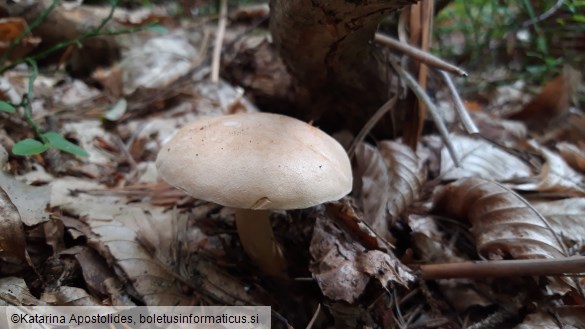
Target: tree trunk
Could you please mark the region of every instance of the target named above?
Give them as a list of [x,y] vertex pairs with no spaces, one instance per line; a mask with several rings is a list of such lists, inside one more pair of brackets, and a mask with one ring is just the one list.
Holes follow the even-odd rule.
[[[374,46],[372,42],[379,23],[388,14],[416,0],[341,0],[321,1],[299,0],[270,0],[270,27],[274,43],[288,68],[290,73],[296,80],[296,101],[304,119],[315,120],[315,124],[329,131],[347,128],[355,132],[359,131],[375,111],[397,91],[392,91],[391,82],[392,73],[382,51]],[[385,135],[395,133],[387,117],[378,128],[383,130]],[[398,120],[403,116],[399,113],[394,113],[394,118]]]

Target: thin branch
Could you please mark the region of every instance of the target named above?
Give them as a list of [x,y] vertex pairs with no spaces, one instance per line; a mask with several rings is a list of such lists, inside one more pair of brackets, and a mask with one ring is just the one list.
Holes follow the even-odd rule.
[[552,259],[534,259],[508,260],[465,262],[411,266],[420,270],[423,279],[462,278],[512,277],[525,276],[561,276],[569,274],[577,274],[585,272],[585,257],[581,256],[571,257]]
[[456,112],[460,122],[468,134],[478,134],[479,130],[469,115],[452,80],[448,73],[443,71],[439,71],[445,81],[448,88],[452,96],[455,107]]
[[355,138],[350,147],[348,151],[348,155],[350,159],[354,156],[357,147],[365,138],[370,132],[380,119],[387,113],[394,108],[398,97],[396,96],[399,94],[395,94],[395,95],[380,107],[370,118],[363,127]]
[[416,60],[423,63],[440,70],[449,72],[459,76],[469,76],[466,72],[459,68],[429,53],[384,35],[380,33],[376,33],[374,40],[380,44],[403,53]]
[[542,14],[529,20],[522,23],[522,27],[526,28],[544,20],[550,17],[551,16],[564,4],[565,0],[558,0],[551,8]]
[[224,36],[226,27],[227,19],[227,0],[221,0],[220,9],[220,14],[219,18],[216,38],[213,53],[212,60],[211,83],[219,83],[219,74],[221,58],[221,54]]
[[460,167],[460,163],[452,143],[448,135],[448,131],[440,115],[438,110],[427,94],[411,75],[399,65],[396,59],[390,58],[390,62],[394,69],[400,76],[407,86],[412,90],[419,100],[425,104],[430,115],[433,120],[438,131],[456,167]]

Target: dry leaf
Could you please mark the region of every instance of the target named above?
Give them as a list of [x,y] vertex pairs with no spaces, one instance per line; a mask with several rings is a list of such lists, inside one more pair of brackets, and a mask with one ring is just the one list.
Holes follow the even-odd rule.
[[381,236],[386,238],[388,234],[387,202],[390,198],[390,179],[387,166],[379,151],[374,147],[365,143],[361,143],[356,149],[355,153],[354,178],[354,194],[364,212],[364,221],[368,223],[375,232]]
[[383,141],[378,144],[380,152],[385,160],[389,169],[390,181],[390,198],[387,203],[388,212],[394,221],[401,213],[418,198],[420,190],[425,179],[426,173],[416,154],[412,149],[403,144],[387,141]]
[[535,141],[530,141],[529,144],[535,151],[540,153],[544,157],[545,161],[541,168],[540,172],[533,182],[515,185],[513,189],[524,191],[535,191],[553,193],[565,196],[580,197],[585,196],[585,181],[581,175],[575,171],[557,154],[545,148],[540,146]]
[[555,144],[557,149],[558,149],[560,154],[563,158],[572,168],[581,172],[585,174],[585,142],[581,142],[580,148],[573,144],[563,142]]
[[547,83],[542,90],[539,95],[523,107],[521,111],[510,116],[510,119],[523,121],[527,123],[530,128],[537,129],[542,129],[549,125],[569,110],[570,103],[580,84],[581,77],[581,73],[568,65],[563,68],[563,73]]
[[41,297],[40,300],[48,304],[56,306],[100,306],[103,304],[94,297],[90,295],[83,289],[75,287],[65,286],[59,286],[57,291],[49,292],[44,293]]
[[0,278],[0,306],[7,305],[2,303],[7,303],[11,305],[44,305],[45,303],[39,300],[32,295],[27,286],[23,278],[9,277]]
[[500,181],[510,180],[515,178],[532,176],[532,172],[529,166],[521,160],[511,154],[506,152],[486,141],[482,139],[474,139],[469,137],[457,135],[451,135],[451,139],[460,162],[460,167],[456,167],[445,147],[441,150],[441,175],[444,180],[454,180],[469,177],[478,177]]
[[24,227],[17,209],[6,192],[0,187],[0,255],[15,257],[23,262],[26,262],[26,240],[24,231]]
[[[172,264],[179,259],[171,257],[174,251],[167,249],[177,241],[168,237],[175,231],[168,229],[177,226],[171,212],[166,212],[159,207],[148,208],[125,204],[124,197],[104,193],[101,197],[78,192],[72,196],[70,190],[77,189],[96,190],[105,188],[88,180],[67,178],[56,180],[51,183],[54,191],[50,207],[57,207],[73,215],[84,217],[89,227],[88,244],[96,250],[119,273],[123,274],[120,278],[133,288],[126,291],[150,305],[193,305],[198,301],[197,296],[185,295],[181,289],[181,275],[175,272]],[[151,229],[160,234],[160,240],[150,237],[139,238],[141,229],[146,225],[154,225]]]
[[533,202],[534,208],[538,210],[540,214],[546,217],[553,230],[566,241],[566,240],[570,241],[571,245],[577,244],[577,247],[585,245],[585,198],[573,198],[571,199],[567,199],[552,201],[545,201]]
[[[122,283],[115,274],[102,257],[93,250],[86,246],[79,246],[79,245],[59,253],[62,255],[73,255],[79,264],[82,272],[83,278],[88,288],[92,295],[102,297],[100,298],[108,297],[109,301],[105,304],[117,306],[130,306],[135,305],[127,294],[124,293],[124,288]],[[86,225],[84,222],[78,221],[80,225]]]
[[[159,36],[149,39],[141,45],[131,49],[119,65],[124,71],[124,91],[125,95],[129,95],[135,92],[139,88],[152,89],[159,88],[163,88],[187,73],[193,68],[194,62],[198,57],[198,52],[196,48],[192,46],[186,33],[181,32]],[[144,67],[148,67],[147,71]]]
[[408,268],[392,255],[378,250],[367,250],[361,245],[351,240],[350,236],[339,228],[328,218],[320,216],[316,222],[310,247],[310,252],[313,259],[310,266],[310,270],[325,296],[332,299],[353,303],[363,292],[366,286],[372,277],[377,279],[384,288],[390,282],[406,285],[415,279]]
[[[27,33],[28,29],[26,21],[22,18],[18,17],[9,17],[7,18],[0,18],[0,56],[4,56],[6,51],[13,47],[9,55],[8,59],[13,60],[23,57],[27,54],[41,42],[40,38],[34,37]],[[16,39],[24,34],[24,36],[20,42],[13,46],[12,44]]]
[[8,175],[4,172],[0,172],[0,186],[8,195],[16,207],[23,223],[28,226],[33,226],[47,221],[49,218],[48,214],[45,210],[46,206],[48,205],[51,194],[51,188],[48,186],[30,186],[23,183],[13,177]]
[[418,194],[425,178],[425,173],[417,156],[408,146],[395,142],[383,141],[378,144],[378,148],[362,143],[356,149],[355,170],[357,198],[365,212],[365,220],[377,234],[385,238],[389,238],[388,228],[408,206],[418,198]]
[[475,237],[477,251],[486,259],[503,259],[510,258],[515,259],[558,258],[566,256],[563,252],[564,248],[551,230],[550,225],[543,220],[536,211],[528,207],[528,202],[518,195],[507,189],[497,183],[477,178],[468,178],[451,183],[438,192],[434,201],[433,212],[461,219],[467,219],[472,225],[471,231]]
[[412,231],[411,236],[412,246],[416,251],[419,258],[426,263],[437,263],[460,262],[466,260],[459,256],[458,256],[453,244],[450,244],[442,231],[437,228],[436,221],[430,216],[423,216],[412,214],[408,215],[408,224]]
[[[89,223],[90,227],[97,237],[90,240],[91,244],[116,268],[124,273],[124,278],[130,282],[138,295],[134,296],[141,299],[148,305],[194,305],[199,300],[197,296],[184,295],[181,289],[181,282],[178,275],[174,273],[171,267],[167,267],[159,260],[153,257],[147,249],[138,242],[136,231],[116,220],[91,219]],[[148,217],[152,215],[134,208],[134,213],[122,213],[113,215],[120,220],[125,221]]]

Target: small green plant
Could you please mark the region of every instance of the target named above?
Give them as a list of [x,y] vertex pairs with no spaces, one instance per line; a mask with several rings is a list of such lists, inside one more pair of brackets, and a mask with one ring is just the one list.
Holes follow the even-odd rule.
[[541,81],[550,79],[552,75],[556,75],[565,64],[580,65],[585,62],[585,58],[579,48],[585,35],[585,30],[583,26],[585,1],[581,0],[559,1],[555,0],[513,1],[481,0],[452,0],[436,17],[434,33],[437,43],[435,48],[440,56],[462,64],[469,70],[474,69],[485,70],[490,67],[506,67],[512,72],[515,79],[520,78],[529,81]]
[[8,113],[15,113],[17,107],[23,107],[25,118],[27,122],[35,132],[37,139],[27,138],[14,144],[11,152],[16,155],[27,156],[43,153],[50,148],[57,149],[78,156],[85,157],[90,156],[85,150],[64,138],[63,136],[56,132],[52,131],[43,132],[37,124],[33,121],[31,104],[30,99],[34,98],[33,89],[33,85],[38,73],[38,69],[35,61],[29,60],[28,62],[32,69],[31,75],[29,78],[28,92],[21,103],[16,106],[7,102],[0,101],[0,111]]

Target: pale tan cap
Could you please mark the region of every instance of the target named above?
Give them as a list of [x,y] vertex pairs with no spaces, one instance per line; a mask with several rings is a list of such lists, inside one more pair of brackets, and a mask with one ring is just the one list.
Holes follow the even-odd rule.
[[171,140],[161,148],[156,161],[156,166],[161,177],[170,184],[186,192],[196,198],[235,208],[258,209],[302,209],[326,202],[340,199],[352,190],[352,174],[350,161],[343,147],[329,135],[305,122],[286,116],[267,113],[244,113],[203,119],[191,123],[181,128]]

